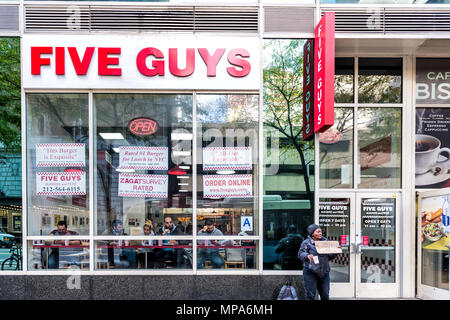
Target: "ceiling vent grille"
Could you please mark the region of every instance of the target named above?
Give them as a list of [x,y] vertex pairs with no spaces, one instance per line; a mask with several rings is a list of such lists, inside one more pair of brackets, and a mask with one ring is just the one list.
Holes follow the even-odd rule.
[[264,7],[264,32],[267,33],[285,32],[306,33],[314,33],[314,21],[315,9],[312,7],[305,7],[287,6],[285,7]]
[[19,29],[19,6],[17,5],[0,5],[0,30],[13,31],[18,31]]
[[26,32],[69,31],[118,31],[185,32],[235,32],[258,33],[258,7],[225,7],[175,6],[166,7],[156,6],[151,7],[109,6],[41,6],[27,5],[25,8]]
[[337,33],[370,33],[393,34],[403,34],[437,32],[446,32],[450,31],[450,10],[447,8],[429,8],[418,7],[414,8],[384,7],[356,8],[334,8],[328,7],[322,9],[322,14],[325,12],[335,12],[336,30]]

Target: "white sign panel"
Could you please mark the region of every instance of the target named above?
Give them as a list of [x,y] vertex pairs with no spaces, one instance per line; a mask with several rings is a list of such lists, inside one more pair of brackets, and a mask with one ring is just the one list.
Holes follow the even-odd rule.
[[252,175],[249,174],[245,175],[203,175],[203,188],[204,198],[210,198],[214,199],[221,198],[231,198],[252,197],[253,186],[252,185]]
[[36,172],[36,195],[86,195],[86,173],[83,171],[78,171],[74,172]]
[[203,171],[214,170],[252,170],[252,156],[251,147],[207,147],[203,149]]
[[258,37],[237,37],[225,36],[219,37],[183,35],[167,35],[162,36],[114,35],[53,35],[49,37],[45,35],[24,35],[22,39],[23,65],[23,87],[27,88],[120,89],[224,89],[259,90],[260,82],[260,50]]
[[126,146],[122,147],[119,147],[119,157],[120,169],[150,170],[168,170],[168,147],[145,147]]
[[242,232],[249,231],[253,231],[253,217],[251,216],[241,216],[241,230]]
[[36,144],[36,167],[85,167],[85,144],[75,143],[52,143],[50,144]]
[[168,198],[168,175],[135,174],[131,174],[121,173],[119,176],[119,190],[118,195],[122,197],[140,197],[163,198]]

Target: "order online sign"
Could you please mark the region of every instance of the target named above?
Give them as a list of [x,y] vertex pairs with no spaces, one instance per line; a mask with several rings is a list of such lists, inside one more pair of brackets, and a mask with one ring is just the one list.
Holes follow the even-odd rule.
[[244,175],[203,175],[203,198],[209,198],[214,199],[229,198],[252,197],[253,186],[252,181],[252,175],[248,174]]

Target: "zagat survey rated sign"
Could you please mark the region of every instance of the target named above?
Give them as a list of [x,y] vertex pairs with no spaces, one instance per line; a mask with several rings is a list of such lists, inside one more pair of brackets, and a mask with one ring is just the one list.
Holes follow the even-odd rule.
[[161,198],[168,198],[168,175],[135,174],[120,173],[119,178],[118,195],[121,197],[138,197]]

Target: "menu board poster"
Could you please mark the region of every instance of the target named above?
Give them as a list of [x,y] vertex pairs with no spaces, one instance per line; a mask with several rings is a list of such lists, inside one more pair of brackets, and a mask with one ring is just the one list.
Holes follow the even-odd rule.
[[416,104],[449,104],[450,98],[450,58],[416,58]]
[[119,149],[119,168],[122,169],[147,170],[168,170],[168,147],[151,147],[129,146],[120,146]]
[[245,175],[203,175],[203,197],[206,198],[216,199],[227,198],[238,198],[253,197],[253,190],[252,175],[249,174]]
[[395,199],[385,198],[380,199],[374,198],[368,199],[363,199],[361,205],[361,212],[362,226],[364,233],[371,229],[379,229],[390,229],[395,227]]
[[229,170],[252,170],[252,151],[251,147],[207,147],[203,149],[203,171]]
[[121,173],[120,172],[119,177],[118,195],[121,197],[138,197],[161,198],[168,198],[168,175],[135,174]]
[[86,173],[83,171],[78,171],[74,172],[36,172],[36,195],[86,195]]
[[340,201],[325,201],[320,198],[319,205],[319,225],[323,227],[333,227],[346,228],[349,226],[350,210],[350,199],[345,198]]
[[449,245],[450,219],[450,195],[443,195],[441,196],[436,196],[424,198],[422,200],[420,212],[421,222],[421,236],[422,248],[428,250],[436,250],[446,252],[450,250],[445,246]]
[[415,184],[416,188],[441,188],[450,187],[450,108],[416,108],[415,163]]
[[36,150],[36,167],[85,167],[85,144],[79,143],[50,143],[48,144],[36,144],[35,148]]

